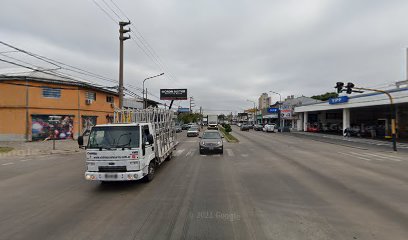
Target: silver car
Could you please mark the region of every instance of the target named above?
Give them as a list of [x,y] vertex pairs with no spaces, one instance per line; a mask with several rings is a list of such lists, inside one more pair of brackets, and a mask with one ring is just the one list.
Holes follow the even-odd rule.
[[189,128],[187,132],[187,137],[195,137],[199,136],[199,128],[195,126],[193,126]]
[[214,152],[218,153],[223,154],[223,142],[222,138],[223,138],[219,132],[215,130],[207,130],[202,134],[200,143],[199,144],[199,150],[200,154],[203,154],[207,152]]

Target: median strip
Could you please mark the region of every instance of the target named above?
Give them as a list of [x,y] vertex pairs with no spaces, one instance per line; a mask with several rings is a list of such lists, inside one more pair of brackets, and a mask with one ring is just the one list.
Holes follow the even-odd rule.
[[231,143],[236,143],[240,141],[231,134],[225,131],[225,129],[221,126],[219,126],[219,129],[220,131],[224,136],[227,141]]

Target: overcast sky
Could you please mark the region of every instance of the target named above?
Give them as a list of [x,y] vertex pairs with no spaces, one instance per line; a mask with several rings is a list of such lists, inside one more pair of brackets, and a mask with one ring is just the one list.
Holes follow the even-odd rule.
[[[263,0],[113,0],[132,21],[131,28],[135,34],[136,28],[155,51],[166,66],[159,67],[138,47],[136,38],[125,42],[125,83],[141,87],[144,78],[161,73],[164,67],[165,77],[148,80],[147,88],[158,97],[160,88],[188,88],[189,96],[194,96],[197,108],[201,106],[206,110],[240,111],[253,105],[245,99],[257,100],[261,93],[273,90],[283,95],[308,96],[332,91],[336,81],[353,82],[360,87],[382,86],[406,78],[405,67],[405,49],[408,45],[408,30],[407,23],[408,1],[404,0]],[[114,79],[118,79],[118,26],[91,0],[1,0],[0,39],[16,46]],[[103,0],[94,0],[116,20],[115,14],[108,9]],[[105,0],[117,14],[126,19],[110,0]],[[21,54],[13,53],[8,55],[19,58]],[[273,95],[273,101],[279,100],[278,95]],[[98,82],[105,85],[113,85],[108,82]],[[180,105],[188,106],[187,100]],[[2,68],[12,66],[0,64]],[[7,50],[1,46],[0,51]]]

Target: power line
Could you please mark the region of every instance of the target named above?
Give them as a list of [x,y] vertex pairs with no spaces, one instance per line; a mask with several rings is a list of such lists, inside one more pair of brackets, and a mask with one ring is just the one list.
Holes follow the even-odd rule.
[[103,8],[94,0],[93,1],[98,8],[104,12],[106,16],[110,18],[112,21],[116,23],[116,20]]
[[[134,37],[132,39],[136,44],[151,61],[162,71],[163,71],[167,72],[166,76],[164,76],[174,81],[177,81],[174,76],[170,71],[166,64],[161,60],[159,56],[143,36],[140,31],[139,32],[135,26],[135,30],[137,34],[128,34]],[[103,8],[93,0],[96,5],[111,19],[114,17],[110,14]],[[124,12],[116,3],[111,0],[111,1],[119,11],[122,14],[130,21],[130,20]],[[105,0],[102,0],[109,9],[112,12],[120,19],[122,19],[106,2]],[[140,45],[136,40],[137,38],[139,41],[143,46]]]
[[120,8],[113,0],[110,0],[113,4],[120,12],[120,13],[126,17],[127,19],[128,20],[129,20],[129,16],[128,18],[127,16]]
[[123,20],[122,19],[111,7],[105,0],[101,0],[112,12],[116,15],[119,20]]

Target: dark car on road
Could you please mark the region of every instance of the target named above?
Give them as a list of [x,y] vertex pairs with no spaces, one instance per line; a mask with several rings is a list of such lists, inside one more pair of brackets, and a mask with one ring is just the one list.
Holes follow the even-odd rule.
[[175,128],[176,133],[182,132],[182,127],[180,125],[176,125]]
[[249,131],[250,128],[249,125],[245,124],[243,124],[240,126],[240,130],[243,131]]
[[188,124],[184,124],[181,126],[182,130],[188,130],[189,126]]
[[256,124],[253,129],[256,131],[262,131],[263,129],[263,125],[261,124]]
[[213,152],[223,154],[223,139],[222,141],[223,136],[216,130],[207,130],[202,134],[201,139],[201,140],[199,144],[199,154],[203,154],[207,152]]

